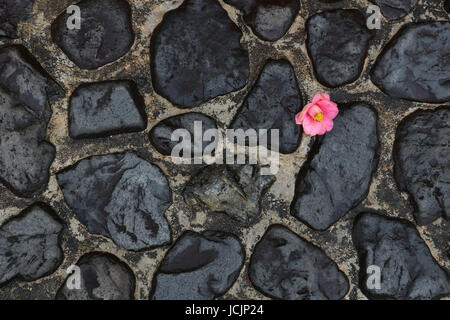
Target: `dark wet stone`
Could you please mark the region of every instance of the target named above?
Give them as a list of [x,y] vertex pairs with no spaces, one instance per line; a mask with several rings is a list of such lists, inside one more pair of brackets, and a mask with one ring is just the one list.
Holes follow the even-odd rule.
[[[265,66],[260,75],[258,80],[246,99],[231,125],[233,129],[244,129],[242,130],[254,129],[258,132],[259,129],[279,129],[279,151],[283,153],[292,153],[297,149],[300,143],[302,130],[300,126],[295,123],[295,115],[300,112],[303,106],[302,97],[298,87],[294,71],[289,62],[285,60],[269,61]],[[267,140],[269,149],[271,145],[270,138],[270,130]]]
[[[210,117],[199,113],[189,113],[183,114],[168,118],[158,123],[150,132],[149,137],[152,144],[157,150],[157,151],[166,156],[171,155],[173,147],[181,141],[171,141],[172,135],[175,130],[182,129],[186,130],[190,133],[191,141],[189,145],[192,152],[191,154],[192,158],[195,146],[194,125],[196,121],[201,122],[201,132],[200,142],[206,130],[213,129],[217,129],[216,121]],[[212,141],[207,141],[202,143],[202,146],[198,145],[199,149],[204,150]],[[217,141],[216,143],[213,145],[217,145]],[[179,155],[183,157],[183,154]]]
[[168,244],[171,240],[169,225],[164,215],[166,210],[171,205],[171,194],[166,177],[158,167],[140,158],[131,152],[107,155],[95,156],[82,160],[73,166],[57,174],[57,178],[67,203],[73,210],[81,222],[87,226],[90,232],[103,235],[110,238],[117,244],[128,250],[138,250],[147,249]]
[[32,281],[50,274],[56,270],[63,260],[63,253],[60,247],[59,240],[59,236],[63,228],[62,224],[58,221],[51,209],[42,204],[38,203],[33,205],[26,209],[18,216],[11,219],[0,227],[0,285],[12,279],[17,277],[25,281]]
[[275,180],[274,176],[268,175],[261,175],[260,168],[255,165],[211,165],[203,168],[194,176],[187,183],[183,191],[184,198],[187,203],[194,206],[199,205],[206,210],[224,213],[244,226],[248,226],[254,222],[260,216],[261,208],[260,202],[262,197]]
[[244,20],[246,24],[250,26],[255,34],[263,40],[272,41],[276,41],[285,35],[294,21],[299,11],[299,0],[225,0],[224,2],[236,7],[244,12]]
[[168,252],[155,275],[153,281],[151,299],[156,300],[211,300],[226,293],[236,280],[243,265],[245,253],[241,244],[233,235],[218,231],[206,231],[200,234],[188,230],[182,235]]
[[249,271],[249,276],[252,283],[258,290],[271,297],[277,299],[306,300],[333,300],[342,299],[349,289],[349,281],[343,272],[339,270],[335,262],[330,259],[321,249],[303,239],[288,229],[280,225],[271,225],[261,240],[256,246],[250,262]]
[[134,82],[126,80],[123,81],[109,81],[82,85],[75,90],[70,99],[69,122],[69,133],[72,138],[93,138],[128,132],[133,132],[145,130],[147,123],[147,118],[145,112],[145,103]]
[[49,104],[47,91],[49,90],[51,80],[26,49],[20,46],[8,46],[0,49],[0,176],[0,180],[5,184],[15,193],[21,196],[31,196],[40,192],[46,187],[49,177],[49,168],[55,156],[55,148],[49,143],[45,141],[46,133],[46,127],[51,115],[51,109]]
[[402,28],[379,57],[372,73],[372,81],[385,93],[395,98],[434,103],[443,102],[450,100],[450,27],[450,22],[431,22],[424,23],[409,24]]
[[366,19],[363,14],[357,10],[340,10],[327,11],[317,14],[310,18],[307,23],[307,49],[313,63],[316,76],[319,82],[329,87],[335,87],[355,81],[361,73],[367,53],[370,39],[372,38],[372,32],[366,28]]
[[130,49],[134,41],[134,35],[131,22],[131,8],[127,1],[123,0],[83,0],[77,3],[81,12],[81,20],[80,29],[74,29],[70,30],[67,26],[67,21],[71,15],[67,14],[66,10],[54,21],[51,27],[51,31],[52,39],[77,66],[83,69],[95,69],[116,60],[126,54]]
[[418,224],[423,225],[428,224],[442,216],[446,219],[450,219],[450,119],[450,107],[446,106],[430,111],[418,111],[407,117],[402,121],[397,131],[396,140],[394,147],[395,175],[398,184],[401,190],[406,191],[411,195],[415,207],[414,215]]
[[339,114],[334,122],[334,129],[318,140],[312,148],[312,154],[298,174],[294,200],[291,204],[291,212],[295,217],[317,230],[325,230],[347,213],[351,209],[361,202],[366,196],[370,185],[372,173],[376,169],[378,144],[377,129],[377,114],[366,104],[359,103],[349,107],[341,108]]
[[71,280],[70,275],[59,289],[56,296],[56,300],[133,300],[135,289],[135,278],[133,273],[129,266],[113,255],[105,253],[96,252],[83,255],[76,264],[80,269],[80,289],[69,289],[66,282]]
[[381,12],[383,16],[390,20],[399,19],[407,15],[416,4],[417,4],[417,0],[369,0],[373,3],[380,7]]
[[195,107],[215,97],[235,91],[245,86],[249,73],[249,60],[248,53],[241,47],[240,40],[242,34],[238,27],[230,20],[226,12],[216,0],[185,0],[180,7],[167,13],[163,20],[154,33],[151,44],[151,65],[153,86],[158,93],[181,108],[190,108]]
[[444,8],[446,12],[450,14],[450,0],[445,0],[444,3]]
[[[450,294],[450,278],[448,273],[438,265],[432,256],[429,249],[418,233],[413,224],[405,220],[388,218],[372,213],[365,213],[356,218],[353,233],[353,240],[358,253],[360,266],[360,288],[366,296],[372,299],[398,299],[402,300],[409,299],[436,299],[442,296]],[[371,289],[367,288],[368,277],[371,273],[367,274],[366,269],[372,265],[379,266],[381,273],[380,289]]]
[[17,38],[17,28],[19,23],[31,17],[31,13],[35,0],[0,0],[0,38],[4,37],[7,38]]

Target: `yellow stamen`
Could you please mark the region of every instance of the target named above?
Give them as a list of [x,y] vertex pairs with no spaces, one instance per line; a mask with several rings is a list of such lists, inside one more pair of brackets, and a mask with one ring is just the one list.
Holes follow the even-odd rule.
[[322,112],[318,112],[314,117],[315,122],[316,121],[321,122],[323,121],[323,114]]

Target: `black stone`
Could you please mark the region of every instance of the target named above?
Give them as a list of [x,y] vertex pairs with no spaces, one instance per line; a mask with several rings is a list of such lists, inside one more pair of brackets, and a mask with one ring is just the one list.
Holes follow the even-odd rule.
[[274,176],[268,175],[261,175],[260,168],[255,165],[211,165],[203,168],[188,181],[183,191],[183,197],[188,204],[195,206],[200,206],[205,209],[214,212],[220,212],[226,214],[244,226],[248,226],[255,222],[260,215],[261,209],[261,199],[265,193],[275,180]]
[[69,289],[66,282],[71,280],[70,275],[57,292],[56,299],[59,300],[133,300],[135,289],[135,278],[133,273],[129,266],[113,255],[105,253],[96,252],[83,255],[76,264],[80,269],[80,289],[73,288]]
[[372,72],[372,81],[385,93],[393,97],[416,101],[434,103],[444,102],[450,100],[450,81],[449,77],[450,71],[450,22],[430,22],[409,24],[402,28],[380,55]]
[[446,12],[450,14],[450,0],[445,0],[444,3],[444,8]]
[[318,81],[327,86],[334,88],[355,81],[361,73],[368,50],[369,44],[369,40],[373,37],[372,33],[366,26],[366,19],[362,13],[357,10],[340,10],[326,11],[312,16],[307,23],[307,48],[313,64],[315,73]]
[[[171,155],[173,147],[181,141],[172,141],[172,135],[175,130],[182,129],[186,130],[190,133],[191,141],[190,145],[192,158],[193,156],[195,144],[194,137],[194,125],[196,121],[201,122],[202,127],[200,141],[203,141],[202,137],[206,130],[213,129],[217,129],[216,121],[208,116],[198,113],[192,112],[171,117],[159,122],[150,132],[149,137],[152,144],[157,150],[157,151],[166,156]],[[207,141],[202,143],[201,148],[198,144],[199,149],[203,150],[212,143],[217,147],[217,141]],[[179,156],[183,156],[182,152]]]
[[271,41],[276,41],[285,35],[294,21],[299,11],[300,6],[298,0],[226,0],[223,2],[234,6],[244,12],[244,22],[251,27],[253,32],[259,37],[264,40]]
[[414,215],[418,224],[423,225],[428,224],[442,216],[446,219],[450,219],[450,119],[450,107],[448,106],[426,111],[420,110],[403,119],[397,131],[394,149],[395,174],[396,180],[401,190],[406,191],[411,195],[415,210]]
[[383,16],[390,20],[400,19],[408,14],[411,10],[417,3],[417,0],[369,0],[373,3],[380,7],[381,12]]
[[43,204],[37,203],[27,208],[18,216],[11,219],[0,227],[0,285],[16,277],[26,281],[32,281],[50,274],[56,270],[63,260],[63,253],[60,247],[59,237],[63,227],[51,209]]
[[51,29],[52,39],[77,66],[83,69],[95,69],[116,60],[126,54],[130,49],[134,41],[134,35],[131,22],[131,8],[127,1],[123,0],[83,0],[75,4],[80,8],[81,14],[81,20],[80,29],[70,29],[66,26],[70,16],[65,10],[52,24]]
[[[401,300],[412,299],[424,300],[429,299],[435,299],[450,294],[450,276],[433,258],[428,247],[422,239],[413,224],[405,220],[388,218],[372,213],[365,213],[356,218],[353,233],[353,240],[358,253],[360,268],[360,288],[366,296],[372,299],[397,299]],[[366,271],[369,266],[379,266],[381,273],[380,289],[368,289],[367,284],[369,275]]]
[[245,253],[238,239],[230,234],[217,231],[206,231],[200,234],[188,230],[182,235],[168,252],[161,264],[154,277],[152,287],[151,299],[156,300],[211,300],[226,293],[236,280],[243,265]]
[[102,137],[120,133],[141,131],[145,129],[147,124],[147,118],[145,112],[145,103],[134,82],[126,80],[122,81],[109,81],[82,85],[76,89],[70,98],[69,107],[69,133],[72,138],[91,138]]
[[57,179],[67,203],[73,210],[80,221],[85,224],[90,232],[103,235],[110,238],[117,244],[128,250],[138,250],[147,249],[168,244],[171,240],[170,229],[164,214],[171,203],[171,194],[166,177],[158,167],[140,158],[131,152],[115,154],[95,156],[82,160],[73,166],[57,174]]
[[311,155],[298,174],[294,199],[291,205],[291,214],[316,230],[325,230],[347,213],[351,209],[361,202],[366,196],[370,185],[372,174],[376,167],[378,142],[377,129],[377,116],[374,110],[366,104],[358,103],[350,107],[343,107],[334,122],[334,129],[318,140],[312,148]]
[[9,38],[17,38],[17,28],[19,23],[30,18],[32,10],[35,0],[0,0],[0,40],[2,37]]
[[0,176],[0,180],[5,184],[15,193],[21,196],[32,196],[44,190],[49,178],[49,168],[55,156],[55,148],[45,140],[46,134],[46,127],[51,115],[51,110],[48,99],[48,93],[52,82],[46,73],[28,52],[22,46],[8,46],[0,49]]
[[349,290],[349,281],[345,275],[338,267],[322,250],[281,225],[271,225],[261,240],[256,246],[250,262],[249,271],[250,280],[255,287],[266,295],[276,299],[307,300],[333,300],[342,299]]
[[257,130],[262,129],[268,129],[267,147],[271,148],[270,134],[270,130],[275,129],[279,129],[279,151],[283,153],[291,153],[297,150],[300,143],[302,130],[300,126],[295,123],[295,115],[301,111],[303,105],[301,93],[298,87],[294,71],[289,62],[285,60],[269,61],[265,66],[260,75],[258,80],[241,107],[231,125],[233,129],[242,129],[244,130],[253,129]]
[[235,91],[245,86],[249,73],[249,60],[248,53],[241,47],[240,40],[242,34],[238,27],[232,22],[217,0],[185,0],[180,7],[167,13],[161,23],[154,32],[151,43],[151,66],[153,86],[156,92],[181,108],[190,108],[195,107],[215,97]]

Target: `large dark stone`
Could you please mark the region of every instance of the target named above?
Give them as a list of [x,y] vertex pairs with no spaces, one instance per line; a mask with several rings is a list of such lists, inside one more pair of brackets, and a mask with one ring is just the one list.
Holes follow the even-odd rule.
[[82,223],[86,225],[90,232],[103,235],[110,238],[117,244],[128,250],[138,250],[147,249],[168,244],[171,240],[171,236],[169,226],[164,214],[171,203],[171,194],[166,177],[158,167],[149,163],[130,152],[116,154],[95,156],[83,160],[56,175],[65,199]]
[[241,244],[235,237],[229,234],[217,231],[206,231],[200,234],[187,230],[177,241],[167,254],[162,262],[153,279],[151,299],[156,300],[211,300],[224,294],[236,280],[243,265],[245,253]]
[[363,14],[357,10],[340,10],[326,11],[312,16],[307,23],[307,48],[313,64],[315,73],[319,82],[329,87],[335,87],[355,81],[361,73],[367,53],[370,39],[372,38],[372,32],[366,26],[366,19]]
[[345,275],[337,266],[321,249],[301,238],[288,229],[280,225],[271,225],[261,240],[256,246],[250,262],[249,271],[249,276],[252,283],[256,288],[272,298],[281,299],[304,300],[322,300],[326,299],[335,300],[343,298],[349,289],[349,281]]
[[63,260],[63,253],[60,247],[59,240],[60,234],[63,228],[62,224],[57,219],[51,209],[42,204],[38,203],[33,205],[26,209],[18,216],[11,219],[0,227],[0,285],[16,277],[26,281],[32,281],[50,274],[56,270]]
[[398,127],[394,148],[395,176],[400,189],[409,193],[412,197],[415,209],[414,214],[416,221],[421,225],[428,224],[442,216],[446,219],[450,219],[450,119],[450,107],[446,106],[430,111],[418,111],[405,118]]
[[[360,287],[366,296],[373,299],[397,299],[401,300],[410,299],[436,299],[442,296],[450,294],[450,276],[433,258],[429,249],[413,225],[406,220],[387,218],[377,214],[365,213],[356,218],[353,233],[353,240],[358,253],[360,266]],[[368,289],[367,282],[372,283],[368,277],[373,274],[367,271],[368,266],[379,266],[381,274],[380,288]]]
[[271,148],[270,134],[270,130],[275,129],[279,129],[279,151],[283,153],[292,153],[297,149],[300,143],[302,130],[300,126],[295,123],[295,115],[302,110],[302,98],[293,69],[289,62],[285,60],[269,61],[265,66],[260,75],[258,80],[246,99],[231,125],[233,129],[241,129],[245,130],[252,129],[258,130],[263,129],[268,129],[267,147]]
[[185,108],[195,107],[213,98],[242,88],[246,83],[249,73],[249,59],[248,54],[240,45],[241,32],[228,16],[217,0],[185,0],[180,7],[167,13],[163,20],[154,33],[151,43],[151,66],[153,86],[158,93],[180,107]]
[[0,0],[0,38],[4,37],[9,38],[17,38],[17,28],[19,23],[29,18],[30,18],[32,9],[34,4],[35,0]]
[[401,18],[407,15],[413,7],[417,4],[417,0],[369,0],[378,6],[379,6],[382,13],[386,18],[392,20]]
[[374,110],[366,104],[359,103],[349,107],[343,108],[334,122],[334,129],[316,142],[311,155],[298,174],[294,200],[291,204],[291,212],[295,217],[317,230],[325,230],[347,213],[351,209],[361,202],[367,194],[370,184],[372,173],[376,169],[378,144],[377,127],[377,116]]
[[129,266],[111,254],[96,252],[83,255],[76,264],[80,269],[80,289],[73,288],[69,289],[67,283],[72,280],[70,275],[57,292],[56,299],[59,300],[130,300],[134,299],[135,283],[135,278],[133,273]]
[[409,24],[402,28],[380,55],[372,72],[372,81],[384,92],[390,96],[410,100],[433,103],[444,102],[450,100],[450,81],[449,77],[450,71],[450,22],[429,22]]
[[21,196],[31,196],[40,192],[46,187],[49,177],[49,169],[55,155],[55,148],[49,143],[45,141],[46,133],[46,127],[51,115],[51,110],[48,99],[48,93],[52,82],[46,73],[28,52],[22,46],[10,46],[0,48],[0,180],[4,183],[15,193]]
[[131,8],[127,1],[123,0],[83,0],[75,4],[80,8],[81,14],[81,20],[80,29],[69,29],[66,24],[71,15],[64,11],[53,23],[51,27],[52,39],[77,66],[83,69],[95,69],[116,60],[126,54],[130,49],[134,41],[134,35],[131,22]]
[[69,121],[69,133],[72,138],[93,138],[128,132],[140,131],[146,129],[147,119],[145,112],[145,103],[134,82],[126,80],[122,81],[109,81],[82,85],[76,89],[70,98]]
[[298,0],[225,0],[224,2],[236,7],[244,12],[244,20],[252,29],[255,34],[263,40],[272,41],[276,41],[285,35],[294,21],[299,11],[300,6]]
[[[198,113],[192,112],[171,117],[164,120],[157,124],[150,132],[149,137],[152,144],[160,153],[167,156],[172,154],[172,149],[181,141],[177,140],[172,142],[172,136],[175,130],[182,129],[189,131],[191,141],[184,140],[181,142],[190,143],[185,147],[191,149],[191,156],[193,157],[194,149],[197,142],[196,138],[200,139],[197,145],[198,149],[203,151],[207,146],[211,144],[211,141],[203,141],[204,132],[210,129],[217,129],[216,121],[208,116]],[[195,137],[194,130],[194,126],[196,121],[201,123],[200,137]],[[215,147],[217,145],[217,141],[213,141]],[[183,154],[179,155],[183,157]]]
[[183,191],[184,198],[187,203],[194,206],[200,206],[206,210],[224,213],[244,226],[248,226],[254,222],[260,216],[261,208],[260,202],[262,197],[275,180],[274,176],[268,175],[261,175],[259,167],[255,165],[211,165],[203,168],[194,176],[187,183]]

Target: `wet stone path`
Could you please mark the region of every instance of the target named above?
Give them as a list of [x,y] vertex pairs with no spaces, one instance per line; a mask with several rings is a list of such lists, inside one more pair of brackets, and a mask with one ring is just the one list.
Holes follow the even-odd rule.
[[[450,1],[433,0],[352,0],[332,1],[276,0],[82,0],[77,3],[83,16],[79,28],[68,28],[68,6],[78,1],[0,0],[0,299],[450,299]],[[280,129],[280,169],[273,175],[261,175],[262,164],[231,165],[219,164],[176,164],[170,156],[177,144],[170,137],[180,128],[197,135],[195,121],[202,122],[201,136],[210,129]],[[295,114],[319,92],[328,92],[340,109],[332,131],[321,137],[308,137],[294,121]],[[368,29],[368,6],[377,5],[381,11],[380,29]],[[81,289],[70,289],[67,268],[79,268]],[[372,286],[367,271],[378,267],[381,274],[380,288]],[[207,150],[210,143],[190,141],[191,149]]]

